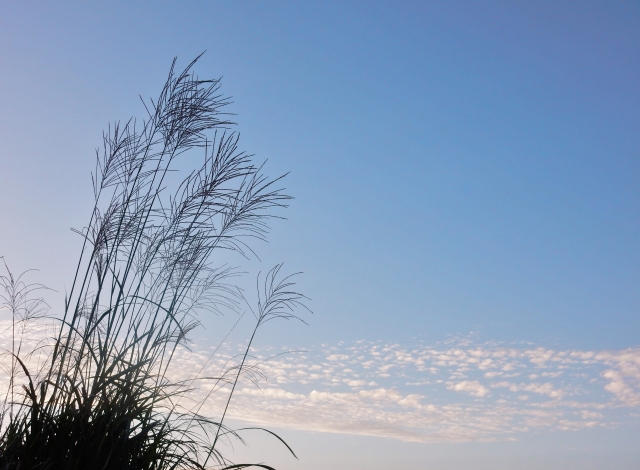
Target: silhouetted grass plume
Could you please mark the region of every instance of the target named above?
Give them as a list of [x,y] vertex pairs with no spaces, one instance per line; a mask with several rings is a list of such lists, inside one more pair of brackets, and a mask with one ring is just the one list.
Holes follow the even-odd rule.
[[[1,407],[0,469],[163,469],[245,468],[253,465],[231,463],[219,450],[220,440],[242,437],[223,424],[236,385],[243,373],[252,373],[245,362],[258,327],[275,318],[296,318],[294,311],[305,298],[295,291],[291,276],[280,276],[281,266],[276,266],[260,282],[258,305],[251,310],[257,323],[241,361],[217,377],[194,377],[187,381],[172,381],[168,370],[179,346],[188,344],[189,333],[199,325],[198,312],[240,311],[249,305],[232,281],[237,271],[216,263],[213,255],[220,250],[231,250],[246,258],[254,256],[252,241],[265,239],[274,210],[285,207],[290,197],[275,186],[281,178],[268,179],[250,157],[238,149],[239,135],[228,130],[232,124],[223,109],[230,101],[220,94],[219,80],[200,80],[191,72],[198,58],[178,73],[174,62],[158,99],[145,102],[146,120],[114,123],[104,135],[102,150],[97,152],[93,183],[95,204],[86,228],[77,231],[84,239],[75,275],[65,296],[64,313],[52,317],[57,322],[51,340],[41,339],[27,352],[22,339],[48,310],[39,290],[44,286],[29,284],[9,271],[0,278],[5,306],[11,315],[12,342],[2,361],[8,380],[4,385]],[[228,393],[222,415],[216,419],[200,414],[202,403],[186,405],[185,396],[205,378],[218,393]],[[194,153],[205,156],[201,165],[174,184],[175,172],[192,162]]]

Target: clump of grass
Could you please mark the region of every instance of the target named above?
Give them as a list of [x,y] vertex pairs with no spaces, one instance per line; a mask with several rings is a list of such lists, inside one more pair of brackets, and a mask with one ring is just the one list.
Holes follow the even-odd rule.
[[[275,186],[280,179],[268,179],[250,156],[238,150],[239,136],[227,129],[232,125],[223,109],[230,101],[221,94],[219,80],[201,80],[191,72],[198,58],[178,74],[174,61],[158,99],[145,102],[146,120],[115,123],[104,134],[102,150],[96,153],[96,166],[93,175],[94,207],[86,228],[76,231],[84,238],[77,268],[51,341],[38,344],[34,351],[45,359],[32,371],[15,335],[7,358],[9,380],[1,410],[0,469],[165,469],[246,468],[251,464],[233,464],[219,450],[219,440],[240,435],[223,424],[235,387],[246,368],[246,359],[258,327],[274,318],[292,318],[303,297],[295,291],[290,277],[280,276],[280,265],[270,271],[261,285],[259,303],[252,311],[257,322],[241,363],[213,379],[217,386],[227,384],[228,397],[222,415],[216,419],[199,414],[202,402],[186,408],[182,399],[197,385],[197,378],[178,382],[170,380],[169,367],[180,345],[188,345],[189,333],[199,325],[198,312],[238,311],[244,302],[241,292],[230,280],[238,272],[216,263],[213,255],[221,250],[236,252],[247,258],[254,255],[252,241],[265,239],[273,210],[285,207],[290,197]],[[42,286],[26,284],[8,272],[2,279],[7,307],[12,315],[12,328],[27,328],[34,316],[41,316],[46,306],[36,291]],[[187,167],[195,152],[205,156],[202,164],[188,173],[170,192],[175,170]]]

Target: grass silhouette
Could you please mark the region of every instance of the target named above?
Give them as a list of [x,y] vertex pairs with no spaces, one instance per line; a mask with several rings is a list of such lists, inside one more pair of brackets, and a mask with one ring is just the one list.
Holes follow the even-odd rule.
[[[190,332],[199,325],[198,314],[204,312],[240,311],[250,305],[233,281],[238,271],[216,263],[213,255],[221,250],[237,252],[246,259],[255,256],[251,242],[265,239],[274,210],[285,207],[290,197],[275,186],[282,178],[268,179],[248,155],[238,150],[239,136],[230,130],[229,114],[222,111],[230,101],[220,93],[219,80],[199,80],[192,71],[198,57],[179,73],[174,60],[158,99],[145,101],[146,119],[113,124],[105,131],[93,174],[94,205],[87,227],[76,231],[84,240],[70,290],[66,293],[63,314],[55,318],[54,334],[26,352],[24,338],[48,311],[39,286],[9,272],[0,277],[6,309],[11,313],[12,344],[3,362],[8,377],[1,403],[0,469],[228,469],[271,466],[230,462],[219,449],[221,440],[243,437],[223,423],[239,378],[252,373],[246,362],[256,331],[269,320],[297,318],[294,309],[303,306],[304,297],[295,291],[292,276],[282,276],[279,264],[259,280],[258,303],[248,310],[255,316],[255,328],[240,363],[229,367],[218,377],[195,377],[180,381],[171,380],[168,370],[179,346],[188,344]],[[184,397],[206,379],[218,393],[228,393],[222,415],[217,420],[199,413],[203,403],[184,405]],[[194,152],[204,154],[204,162],[173,185],[175,171],[188,165]],[[35,354],[42,358],[34,368],[27,359]]]

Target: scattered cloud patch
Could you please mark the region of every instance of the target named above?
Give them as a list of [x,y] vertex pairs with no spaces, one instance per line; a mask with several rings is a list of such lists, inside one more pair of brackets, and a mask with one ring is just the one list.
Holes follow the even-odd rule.
[[[254,350],[249,367],[253,375],[241,378],[232,400],[229,415],[234,418],[266,426],[280,426],[295,429],[377,436],[419,442],[487,441],[516,438],[518,434],[539,430],[576,430],[601,426],[611,427],[621,422],[640,419],[640,349],[613,351],[558,350],[527,345],[517,346],[494,343],[479,344],[465,339],[436,345],[417,344],[409,346],[366,341],[335,345],[323,344],[304,353],[287,353],[272,349]],[[210,349],[194,347],[191,352],[181,349],[176,353],[171,375],[178,381],[203,377],[217,377],[238,358],[239,345],[226,345],[210,358]],[[220,415],[226,404],[229,387],[218,387],[206,379],[196,379],[193,393],[183,399],[182,406],[189,407],[206,398],[199,412],[215,417]],[[8,347],[9,336],[0,334],[0,347]],[[0,384],[6,379],[6,371],[1,371]]]
[[[254,351],[265,379],[261,391],[244,382],[239,395],[233,399],[231,413],[234,418],[262,424],[317,431],[379,436],[417,442],[462,441],[486,441],[515,438],[518,434],[539,430],[576,430],[600,426],[611,427],[623,421],[640,417],[640,410],[633,418],[634,409],[640,408],[640,349],[617,351],[560,351],[527,345],[518,347],[494,343],[478,344],[467,340],[448,344],[406,346],[363,341],[350,344],[322,345],[303,355],[296,354],[280,355],[268,361],[277,351]],[[209,400],[206,411],[213,415],[218,414],[216,400]]]

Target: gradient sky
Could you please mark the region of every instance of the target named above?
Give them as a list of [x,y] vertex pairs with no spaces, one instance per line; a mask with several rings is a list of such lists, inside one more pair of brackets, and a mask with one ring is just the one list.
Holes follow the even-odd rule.
[[[68,228],[83,226],[90,211],[93,153],[108,122],[144,114],[137,96],[156,96],[174,55],[182,66],[207,49],[196,70],[201,77],[222,77],[222,91],[232,96],[243,149],[264,160],[271,175],[287,172],[286,187],[295,199],[286,213],[288,220],[274,224],[269,244],[259,247],[263,270],[282,260],[290,271],[305,271],[299,282],[315,314],[304,316],[310,325],[282,324],[263,331],[259,348],[303,348],[310,352],[272,369],[272,394],[253,402],[248,388],[243,396],[246,415],[235,418],[271,424],[299,449],[300,463],[264,446],[259,437],[249,453],[287,469],[484,468],[638,469],[640,457],[640,233],[640,2],[625,2],[123,2],[2,2],[0,15],[0,253],[16,271],[38,267],[37,279],[62,293],[72,274],[80,240]],[[496,432],[481,436],[461,426],[506,411],[516,417],[511,424],[485,424]],[[308,426],[283,412],[285,405],[322,417],[326,426]],[[466,413],[438,421],[430,407],[463,407]],[[309,370],[316,365],[324,376],[296,382],[286,370]],[[539,410],[557,410],[541,425],[518,423]],[[198,344],[207,349],[218,327],[207,319]],[[573,427],[559,423],[577,409]],[[273,410],[271,418],[250,410]]]

